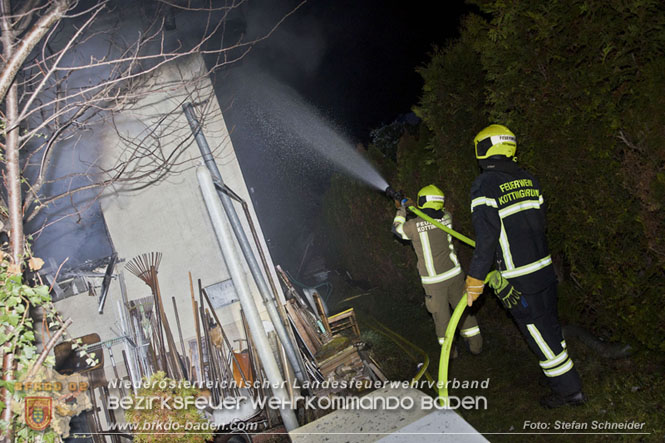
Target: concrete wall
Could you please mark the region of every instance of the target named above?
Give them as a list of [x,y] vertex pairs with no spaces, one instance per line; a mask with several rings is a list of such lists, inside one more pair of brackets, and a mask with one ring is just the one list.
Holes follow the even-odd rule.
[[[198,295],[196,279],[201,279],[204,287],[230,278],[212,228],[197,182],[195,168],[203,162],[181,107],[184,102],[192,102],[226,184],[248,203],[274,280],[283,299],[274,268],[222,115],[200,56],[193,56],[161,67],[140,89],[158,89],[150,94],[139,94],[136,102],[105,128],[99,142],[103,144],[104,157],[99,161],[109,169],[108,177],[115,173],[110,168],[119,161],[151,154],[146,158],[130,162],[128,169],[136,178],[152,168],[156,157],[173,159],[168,174],[163,170],[140,179],[117,183],[107,188],[100,201],[112,242],[119,257],[126,261],[117,265],[116,272],[122,271],[127,261],[140,254],[156,251],[163,253],[158,275],[164,305],[176,343],[178,339],[176,323],[171,297],[175,296],[185,343],[194,336],[193,316],[188,277],[188,271],[192,272],[197,301]],[[109,327],[119,332],[117,302],[121,298],[118,280],[113,279],[103,316],[97,313],[97,299],[83,295],[73,296],[56,304],[65,317],[70,316],[75,320],[69,331],[72,337],[97,332],[103,340],[115,337]],[[237,302],[216,311],[231,342],[244,336]],[[142,281],[124,269],[129,300],[150,296],[150,288]],[[263,319],[269,320],[256,286],[244,261],[244,270]],[[235,204],[240,220],[247,224],[240,204]],[[247,237],[252,238],[249,228],[245,225]],[[108,368],[110,363],[107,358],[104,365]]]

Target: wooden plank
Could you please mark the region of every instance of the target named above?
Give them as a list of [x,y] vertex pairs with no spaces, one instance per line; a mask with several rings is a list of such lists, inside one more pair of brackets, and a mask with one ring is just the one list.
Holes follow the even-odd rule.
[[318,312],[324,327],[328,335],[332,335],[331,328],[324,310],[323,304],[320,297],[315,291],[313,295]]
[[371,371],[375,374],[380,381],[385,382],[389,380],[387,378],[380,369],[373,363],[369,363],[368,366]]
[[314,345],[315,349],[315,353],[318,352],[322,345],[322,342],[317,331],[310,323],[311,320],[308,316],[309,314],[300,308],[293,302],[294,313],[298,316],[303,326],[306,333],[311,341]]
[[311,355],[315,355],[317,350],[308,333],[306,327],[302,324],[302,320],[297,313],[296,309],[293,304],[293,300],[289,300],[286,305],[287,311],[295,327],[298,332],[298,334],[309,351]]
[[344,350],[322,362],[319,362],[319,367],[322,372],[328,372],[343,364],[351,362],[354,358],[359,358],[357,351],[352,345]]

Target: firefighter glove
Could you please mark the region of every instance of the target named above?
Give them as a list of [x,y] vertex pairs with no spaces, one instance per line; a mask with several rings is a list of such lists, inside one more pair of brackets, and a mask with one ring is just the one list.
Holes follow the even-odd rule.
[[482,293],[484,288],[484,284],[482,280],[477,279],[471,276],[467,276],[465,284],[465,291],[467,295],[467,305],[471,307],[473,303]]
[[521,293],[506,279],[499,273],[501,272],[495,270],[489,273],[485,281],[487,282],[490,287],[494,290],[495,294],[499,299],[506,309],[510,309],[517,305],[521,297]]

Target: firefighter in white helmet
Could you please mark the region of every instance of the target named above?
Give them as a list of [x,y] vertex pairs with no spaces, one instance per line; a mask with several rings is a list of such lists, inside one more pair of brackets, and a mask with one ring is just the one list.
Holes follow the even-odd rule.
[[[464,292],[464,275],[455,252],[451,236],[427,221],[417,216],[407,218],[407,209],[409,202],[397,203],[398,209],[393,222],[393,232],[401,239],[410,240],[417,257],[417,265],[425,293],[425,303],[428,311],[432,314],[439,343],[443,344],[445,333],[451,314],[451,306],[454,308],[462,297]],[[417,207],[426,215],[452,229],[452,218],[450,213],[444,209],[445,195],[436,185],[427,185],[418,192]],[[473,354],[480,354],[483,342],[477,320],[473,315],[466,313],[461,320],[460,334]],[[453,359],[458,351],[453,348]]]

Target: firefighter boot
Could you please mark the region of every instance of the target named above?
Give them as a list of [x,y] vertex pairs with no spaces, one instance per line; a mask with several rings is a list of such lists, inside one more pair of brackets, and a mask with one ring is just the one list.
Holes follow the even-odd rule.
[[577,392],[566,396],[559,394],[555,393],[542,397],[540,401],[541,406],[551,409],[558,408],[564,406],[579,406],[585,404],[587,400],[587,398],[581,390]]
[[468,338],[463,338],[470,352],[474,355],[478,355],[482,352],[483,344],[482,334],[478,334]]

